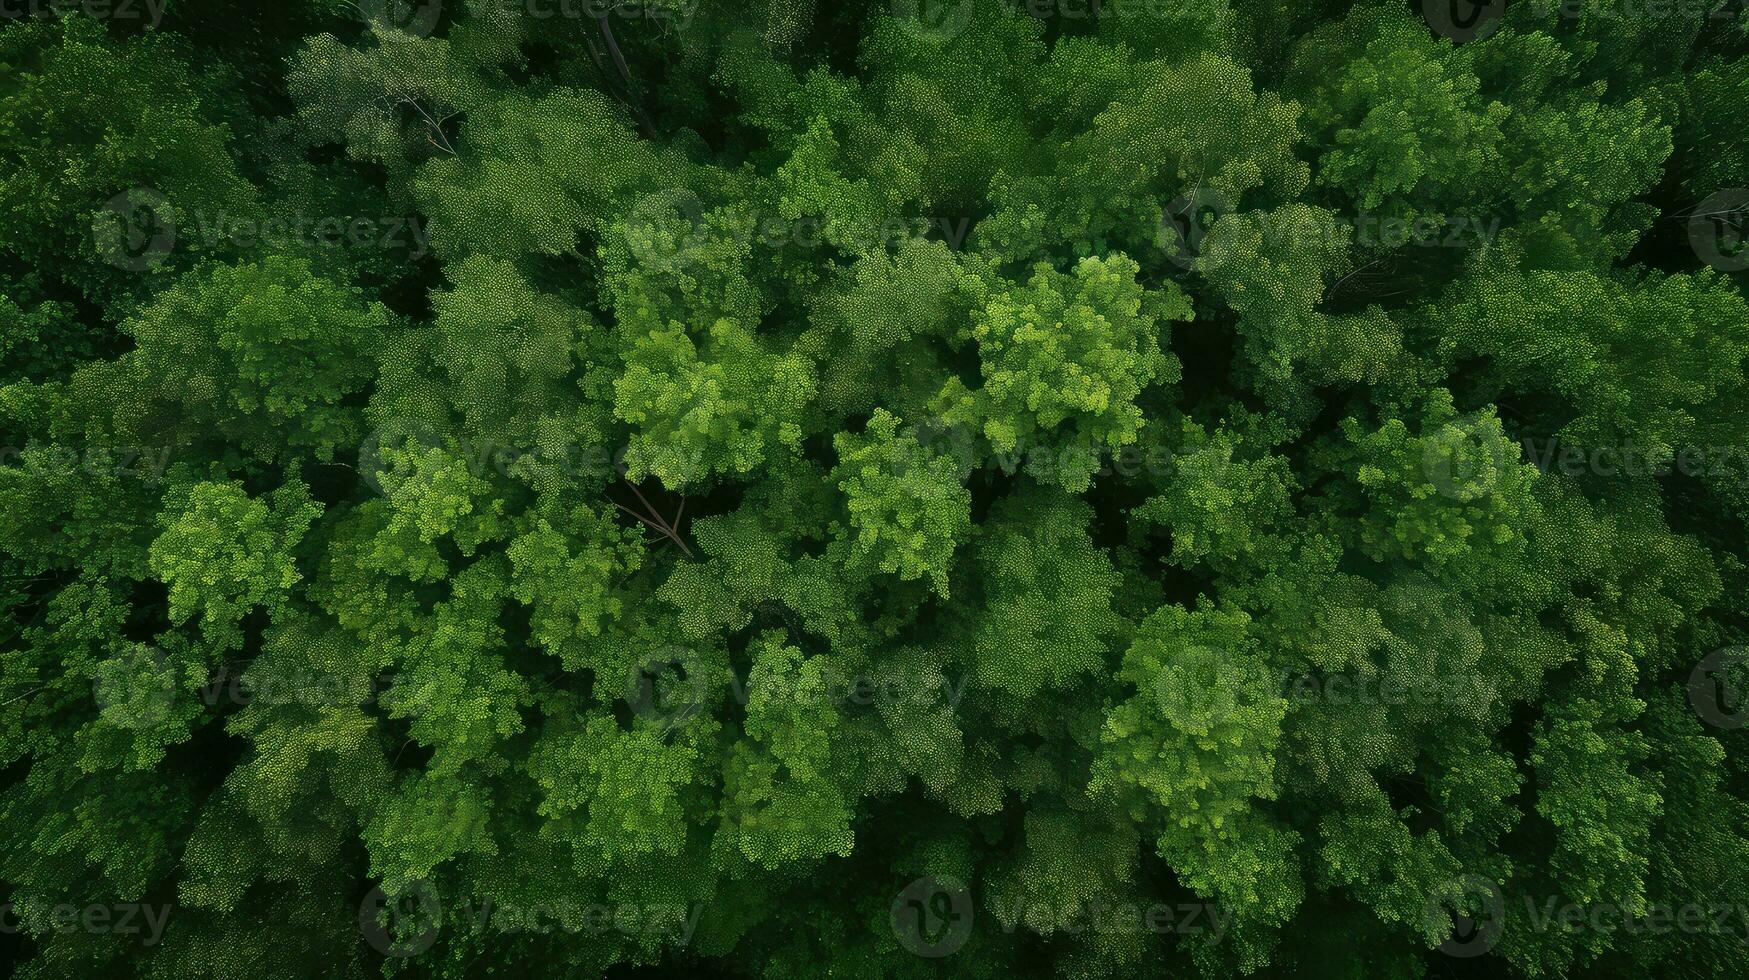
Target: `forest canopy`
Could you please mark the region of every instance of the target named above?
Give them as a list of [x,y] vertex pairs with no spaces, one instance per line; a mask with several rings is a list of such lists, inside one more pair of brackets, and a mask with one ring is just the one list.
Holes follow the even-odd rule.
[[1749,355],[1749,11],[1733,0],[19,0],[0,10],[0,962],[18,978],[942,977],[1728,977],[1749,961]]

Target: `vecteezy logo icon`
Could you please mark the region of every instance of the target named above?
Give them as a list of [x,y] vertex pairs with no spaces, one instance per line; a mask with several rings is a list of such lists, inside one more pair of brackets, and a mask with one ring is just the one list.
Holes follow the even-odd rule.
[[689,26],[701,5],[701,0],[643,0],[634,6],[628,7],[623,1],[619,4],[611,7],[616,12],[626,9],[635,10],[643,18],[653,21],[664,21],[676,28],[683,29]]
[[1423,456],[1424,472],[1429,482],[1441,496],[1460,501],[1474,500],[1492,490],[1505,471],[1518,462],[1517,445],[1504,437],[1503,432],[1494,425],[1492,417],[1483,415],[1454,421],[1423,439]]
[[977,434],[969,426],[939,415],[930,415],[909,424],[906,431],[924,452],[927,459],[946,458],[952,462],[963,482],[979,464]]
[[1688,696],[1692,707],[1702,720],[1715,727],[1727,730],[1737,730],[1749,725],[1749,690],[1745,689],[1745,678],[1749,678],[1749,647],[1732,647],[1715,651],[1699,662],[1691,673],[1687,686]]
[[962,883],[951,877],[926,876],[915,880],[899,893],[892,904],[890,915],[892,928],[901,945],[916,955],[927,958],[941,958],[951,955],[964,946],[972,931],[974,912],[970,895]]
[[1202,255],[1204,242],[1209,231],[1220,218],[1235,211],[1233,204],[1224,194],[1212,189],[1199,187],[1174,199],[1161,210],[1159,230],[1159,244],[1169,259],[1182,268],[1191,269]]
[[891,11],[893,16],[908,25],[912,29],[943,42],[951,40],[963,33],[970,24],[974,14],[973,5],[975,0],[891,0]]
[[670,645],[637,663],[627,674],[624,698],[635,715],[670,729],[681,726],[702,711],[707,702],[707,681],[702,666],[692,652]]
[[420,455],[443,444],[429,426],[415,422],[398,424],[394,427],[375,431],[360,445],[356,467],[358,478],[377,494],[386,497],[402,481],[411,475]]
[[1505,9],[1505,0],[1422,0],[1423,19],[1434,32],[1457,43],[1463,43],[1488,37],[1499,29]]
[[620,227],[628,252],[642,267],[656,269],[678,267],[694,258],[694,248],[706,238],[706,209],[702,201],[690,190],[683,188],[670,188],[642,196],[621,220]]
[[1205,648],[1190,648],[1179,664],[1171,665],[1160,671],[1155,680],[1154,692],[1163,716],[1177,728],[1191,732],[1207,732],[1230,717],[1238,709],[1238,701],[1231,684],[1215,682],[1201,672],[1188,669],[1181,664],[1210,664],[1219,659]]
[[435,943],[441,923],[441,907],[434,889],[424,882],[413,882],[393,898],[380,886],[373,888],[361,903],[359,913],[360,928],[367,943],[383,955],[392,958],[406,958],[425,952]]
[[1707,265],[1722,272],[1738,272],[1749,268],[1749,243],[1744,232],[1749,225],[1749,188],[1727,188],[1707,197],[1689,217],[1688,234],[1692,248]]
[[176,672],[161,649],[140,644],[129,644],[124,652],[98,665],[93,687],[94,698],[105,721],[124,728],[145,729],[154,727],[169,718],[176,691]]
[[1505,900],[1499,885],[1492,880],[1475,874],[1468,874],[1451,883],[1457,892],[1455,900],[1448,906],[1445,899],[1450,889],[1435,893],[1429,900],[1426,912],[1428,924],[1437,925],[1442,917],[1450,916],[1452,927],[1448,937],[1436,948],[1446,955],[1459,958],[1471,958],[1483,955],[1495,947],[1504,928]]
[[374,25],[388,27],[416,37],[429,37],[436,29],[442,13],[442,0],[357,0],[356,8],[366,21]]
[[131,272],[142,272],[155,268],[166,260],[175,244],[177,232],[175,213],[166,196],[152,188],[134,188],[111,197],[93,216],[92,233],[99,253],[111,266]]

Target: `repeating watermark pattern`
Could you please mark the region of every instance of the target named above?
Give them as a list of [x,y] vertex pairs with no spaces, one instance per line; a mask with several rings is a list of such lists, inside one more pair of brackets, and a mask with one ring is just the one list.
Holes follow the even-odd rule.
[[1686,446],[1672,452],[1631,445],[1580,446],[1553,437],[1545,438],[1526,436],[1519,440],[1525,458],[1542,472],[1574,476],[1587,475],[1605,477],[1666,477],[1673,474],[1698,478],[1721,478],[1749,471],[1749,448],[1733,446]]
[[1437,925],[1443,917],[1449,916],[1452,924],[1451,933],[1438,947],[1440,952],[1456,958],[1471,958],[1485,954],[1495,946],[1504,930],[1505,920],[1505,897],[1498,883],[1479,875],[1469,874],[1452,883],[1458,898],[1449,905],[1437,895],[1429,900],[1426,912],[1428,923]]
[[[1522,907],[1524,925],[1534,934],[1595,932],[1604,934],[1655,935],[1683,934],[1724,936],[1749,945],[1749,904],[1697,902],[1674,905],[1661,903],[1575,902],[1556,896],[1506,896],[1498,883],[1478,875],[1466,875],[1430,898],[1426,911],[1428,924],[1437,924],[1443,916],[1450,915],[1454,923],[1450,936],[1438,947],[1440,953],[1459,958],[1474,958],[1492,951],[1499,943],[1510,910]],[[1453,902],[1443,897],[1455,891],[1460,897]]]
[[145,272],[162,265],[193,230],[194,240],[209,250],[227,246],[239,249],[272,248],[346,248],[361,250],[404,251],[415,263],[430,253],[424,218],[417,215],[310,215],[302,212],[266,217],[250,217],[198,210],[179,217],[166,196],[155,188],[135,188],[116,195],[94,214],[92,229],[100,256],[109,264],[124,271]]
[[1740,12],[1744,0],[1613,0],[1605,5],[1593,0],[1516,0],[1544,13],[1552,9],[1553,14],[1564,19],[1581,19],[1657,21],[1672,18],[1688,20],[1710,19],[1735,20]]
[[[1156,674],[1153,693],[1162,713],[1174,726],[1187,731],[1205,731],[1220,723],[1238,709],[1237,695],[1231,686],[1223,683],[1208,684],[1204,678],[1183,670],[1167,669]],[[1208,662],[1214,658],[1203,648],[1194,648],[1186,652],[1183,659],[1189,662]],[[1260,680],[1264,675],[1260,670],[1255,677]]]
[[[993,6],[1007,16],[1019,16],[1042,20],[1080,21],[1136,19],[1164,20],[1183,17],[1184,9],[1181,0],[999,0]],[[895,17],[916,20],[935,34],[946,39],[959,36],[969,26],[974,14],[975,0],[892,0],[891,8]]]
[[[626,673],[623,698],[636,715],[670,729],[689,722],[711,703],[713,691],[722,689],[736,704],[748,705],[753,693],[749,680],[731,670],[706,672],[694,652],[678,646],[664,648],[639,662]],[[971,679],[968,673],[956,682],[944,674],[917,674],[901,671],[878,676],[850,673],[828,669],[819,678],[805,682],[798,680],[788,688],[774,689],[772,685],[786,681],[766,678],[759,691],[761,696],[803,705],[869,706],[883,704],[929,705],[941,698],[950,708],[957,707]]]
[[119,193],[110,199],[93,215],[92,232],[100,256],[110,265],[128,272],[145,272],[162,264],[170,255],[177,237],[177,218],[167,197],[157,190],[149,188],[135,188]]
[[686,262],[692,249],[707,240],[709,230],[706,220],[706,207],[697,195],[685,188],[670,188],[640,196],[621,221],[623,234],[632,257],[645,267],[662,268]]
[[679,647],[668,647],[645,659],[627,672],[623,697],[633,713],[666,729],[684,725],[703,710],[708,703],[711,685],[704,672],[698,668],[691,652]]
[[429,37],[438,28],[443,12],[443,0],[352,0],[354,8],[359,16],[374,27],[396,30],[415,37]]
[[[850,221],[810,214],[797,216],[712,209],[688,189],[670,188],[643,195],[622,218],[619,228],[632,258],[645,268],[685,269],[714,242],[779,250],[790,246],[811,251],[835,243],[859,255],[890,249],[912,240],[936,241],[957,252],[965,250],[975,223],[971,216],[891,216]],[[1288,246],[1326,241],[1331,248],[1354,246],[1387,251],[1408,248],[1468,250],[1492,245],[1501,231],[1502,218],[1464,214],[1424,214],[1411,218],[1362,211],[1325,220],[1310,212],[1248,212],[1246,218],[1258,226],[1265,241]],[[1233,199],[1219,191],[1201,186],[1174,199],[1160,209],[1154,243],[1171,261],[1188,271],[1201,256],[1206,235],[1219,219],[1238,210]]]
[[1626,478],[1664,478],[1672,475],[1708,479],[1736,479],[1749,472],[1749,446],[1685,446],[1672,450],[1632,445],[1583,445],[1554,436],[1523,435],[1515,440],[1498,438],[1488,420],[1473,418],[1453,422],[1424,443],[1424,472],[1440,495],[1466,501],[1492,488],[1499,474],[1520,463],[1529,463],[1541,473],[1571,477]]
[[[971,429],[952,425],[939,427],[925,425],[914,429],[918,443],[928,451],[921,464],[928,467],[937,456],[952,459],[958,466],[962,481],[978,470],[998,472],[1006,476],[1025,474],[1042,481],[1060,480],[1062,474],[1089,474],[1101,478],[1117,476],[1127,479],[1143,476],[1165,476],[1175,472],[1176,456],[1170,447],[1158,444],[1145,445],[1133,443],[1115,450],[1093,445],[1049,445],[1018,442],[1010,448],[987,447],[987,452],[980,454],[976,435]],[[907,470],[905,464],[900,464],[895,472],[902,474]]]
[[[1503,219],[1469,214],[1422,214],[1412,218],[1379,214],[1364,210],[1351,214],[1339,214],[1327,222],[1308,212],[1294,211],[1280,214],[1260,211],[1246,213],[1246,219],[1256,224],[1265,243],[1286,247],[1323,242],[1333,249],[1351,246],[1377,250],[1428,248],[1466,250],[1489,246],[1498,238]],[[1198,187],[1173,199],[1160,212],[1158,242],[1168,259],[1184,269],[1191,269],[1203,255],[1206,236],[1220,219],[1237,211],[1232,198],[1214,189]]]
[[1699,258],[1714,269],[1724,272],[1739,272],[1749,268],[1749,245],[1744,232],[1749,225],[1749,188],[1726,188],[1715,193],[1701,202],[1689,216],[1688,235],[1691,246]]
[[699,7],[700,0],[500,0],[500,7],[509,13],[518,13],[532,20],[588,20],[601,21],[609,19],[671,24],[682,28],[689,23]]
[[1070,934],[1207,936],[1218,941],[1225,933],[1231,913],[1216,903],[1199,901],[1142,903],[1111,895],[1097,893],[1086,899],[1059,903],[1022,893],[995,899],[994,904],[1003,922],[1003,931],[1011,933],[1022,925],[1042,933],[1061,932]]
[[1687,692],[1690,703],[1697,715],[1710,726],[1726,730],[1737,730],[1749,725],[1749,658],[1749,647],[1736,646],[1714,651],[1696,665],[1688,679]]
[[[208,673],[204,682],[182,689],[175,668],[162,650],[141,643],[100,664],[93,680],[94,698],[104,718],[118,727],[149,729],[169,718],[177,701],[188,698],[206,708],[302,706],[312,708],[389,704],[405,709],[419,709],[430,695],[425,685],[393,673],[374,675],[303,668],[235,671],[223,666]],[[829,670],[807,682],[783,677],[763,679],[756,693],[749,679],[729,670],[712,673],[702,669],[693,651],[671,645],[641,660],[626,673],[621,696],[635,715],[669,728],[682,726],[715,701],[715,692],[745,707],[754,695],[801,705],[876,706],[884,704],[958,706],[970,684],[970,673],[956,680],[942,674],[897,672],[874,675]]]
[[[571,443],[557,448],[520,446],[457,434],[447,437],[417,428],[375,431],[361,443],[355,468],[360,480],[375,493],[388,497],[401,480],[411,476],[420,454],[441,448],[460,460],[472,477],[483,478],[490,474],[510,479],[550,470],[585,483],[629,473],[626,446],[615,449],[599,444]],[[1062,446],[1023,442],[1004,449],[981,446],[981,436],[972,427],[941,419],[924,419],[906,429],[925,451],[926,460],[942,456],[956,460],[962,481],[978,470],[990,470],[1009,476],[1021,473],[1048,480],[1056,473],[1091,474],[1098,478],[1164,477],[1176,472],[1176,455],[1171,447],[1158,443],[1133,443],[1117,449],[1085,445]]]
[[1007,13],[1042,19],[1088,20],[1144,14],[1162,16],[1170,10],[1161,0],[1137,0],[1127,3],[1122,0],[1001,0],[1001,6]]
[[[397,429],[392,431],[378,430],[371,433],[360,446],[355,470],[360,480],[379,496],[388,497],[399,480],[410,476],[415,461],[399,456],[384,457],[384,449],[422,452],[436,448],[441,443],[426,430],[408,431]],[[485,470],[485,456],[476,457],[472,452],[465,452],[462,457],[469,463],[470,476],[483,477]]]
[[236,673],[222,667],[211,675],[194,693],[204,706],[210,709],[222,704],[246,707],[257,705],[266,707],[296,705],[314,708],[350,706],[392,702],[399,707],[417,708],[427,693],[424,687],[410,682],[403,684],[398,674],[370,676],[301,669],[287,672],[251,671]]
[[[1358,706],[1459,706],[1491,703],[1499,696],[1496,681],[1477,673],[1405,677],[1393,674],[1374,677],[1281,670],[1259,671],[1256,677],[1273,685],[1268,688],[1285,701],[1302,705],[1320,704],[1335,707]],[[1168,670],[1158,673],[1154,686],[1155,699],[1164,716],[1180,727],[1190,730],[1205,730],[1240,709],[1234,689],[1224,684],[1211,684],[1184,671]]]
[[974,16],[975,0],[891,0],[891,14],[909,29],[943,43],[950,41],[962,34],[970,25]]
[[1162,209],[1159,229],[1161,246],[1170,260],[1186,270],[1193,268],[1202,255],[1204,241],[1209,231],[1219,219],[1234,212],[1236,206],[1225,194],[1200,186],[1175,198]]
[[[924,416],[916,421],[908,421],[903,427],[903,433],[915,442],[923,451],[924,466],[930,466],[935,459],[947,458],[955,463],[961,480],[967,479],[978,467],[980,458],[978,433],[970,426],[943,416]],[[897,461],[897,471],[902,474],[910,464],[909,458]],[[1019,459],[1010,461],[1018,465]]]
[[1023,472],[1040,479],[1055,473],[1091,473],[1094,477],[1107,478],[1115,475],[1126,479],[1144,476],[1166,476],[1176,472],[1176,455],[1167,447],[1157,445],[1145,446],[1131,444],[1115,451],[1107,451],[1088,446],[1022,448],[992,451],[987,462],[988,467],[1007,475]]
[[896,216],[849,221],[810,214],[794,216],[768,212],[714,211],[686,188],[669,188],[641,196],[621,219],[620,229],[632,257],[646,268],[682,268],[694,261],[699,250],[713,243],[728,243],[744,249],[759,245],[775,251],[790,247],[813,251],[833,242],[862,254],[892,248],[912,239],[936,239],[955,252],[963,249],[973,224],[972,217]]
[[140,22],[154,29],[161,24],[168,0],[0,0],[0,17],[11,19],[58,17],[77,14],[103,21]]
[[1506,5],[1505,0],[1421,0],[1421,8],[1424,21],[1436,34],[1458,43],[1484,39],[1499,30]]
[[[1687,446],[1670,452],[1631,445],[1585,446],[1556,437],[1525,436],[1501,440],[1485,419],[1459,419],[1424,440],[1424,473],[1441,496],[1466,501],[1492,489],[1503,471],[1524,462],[1547,474],[1612,478],[1684,476],[1713,479],[1736,479],[1749,472],[1749,446]],[[373,492],[385,496],[412,473],[421,454],[439,448],[461,461],[473,477],[518,478],[549,470],[584,482],[628,474],[627,447],[574,443],[555,448],[522,446],[456,434],[441,438],[428,431],[375,431],[360,445],[356,472]],[[1020,441],[1005,449],[986,445],[975,428],[940,417],[907,424],[906,431],[924,450],[924,466],[940,456],[955,460],[962,480],[981,470],[1052,480],[1057,474],[1090,474],[1099,479],[1167,478],[1177,472],[1177,451],[1160,441],[1136,442],[1119,448]],[[109,472],[156,482],[169,464],[169,451],[166,447],[98,448],[83,452],[61,449],[33,464],[60,472]],[[0,464],[7,462],[6,450],[0,450]]]
[[891,906],[889,918],[895,937],[904,948],[921,958],[937,959],[953,955],[961,949],[971,937],[975,920],[975,909],[970,893],[962,882],[952,876],[931,876],[915,879],[897,894]]
[[1424,470],[1430,483],[1440,495],[1453,500],[1469,501],[1492,489],[1500,473],[1519,460],[1510,445],[1496,438],[1492,426],[1477,418],[1467,418],[1449,424],[1424,442],[1423,457]]
[[99,664],[93,682],[93,696],[103,719],[111,724],[128,729],[150,729],[164,722],[170,717],[177,691],[176,672],[165,653],[158,648],[142,644],[130,644],[122,653]]
[[1141,19],[1163,20],[1183,16],[1184,8],[1180,0],[1000,0],[1000,7],[1008,14],[1044,20],[1058,19],[1067,21]]
[[[1096,893],[1089,897],[1066,900],[1020,891],[990,897],[1002,933],[1012,934],[1023,927],[1040,934],[1145,935],[1208,936],[1218,941],[1225,933],[1231,914],[1215,903],[1198,901],[1178,902],[1140,902],[1109,894]],[[926,875],[913,881],[898,893],[890,907],[889,920],[898,943],[916,956],[939,960],[959,952],[974,935],[977,918],[973,895],[963,882],[951,876]]]
[[500,907],[489,898],[480,903],[466,905],[465,912],[476,930],[503,933],[548,933],[560,931],[598,936],[613,933],[628,936],[660,936],[679,946],[688,945],[704,910],[704,904],[652,903],[587,903],[571,901],[555,901],[514,908]]
[[689,944],[704,910],[703,904],[655,903],[593,903],[558,899],[525,906],[502,906],[489,896],[479,901],[468,897],[446,911],[432,885],[417,881],[392,897],[380,887],[373,888],[360,905],[359,924],[366,942],[384,956],[397,959],[416,956],[432,948],[447,923],[459,924],[474,934],[565,933],[599,936],[614,933],[626,936],[659,937],[681,948]]
[[392,897],[380,886],[373,888],[360,904],[359,923],[363,937],[370,946],[386,957],[401,958],[415,956],[426,951],[435,943],[441,929],[443,916],[442,907],[435,890],[425,882],[414,882]]
[[1491,245],[1498,237],[1502,221],[1497,215],[1488,219],[1468,214],[1441,215],[1422,215],[1412,219],[1374,214],[1364,211],[1356,215],[1352,224],[1354,244],[1358,246],[1389,249],[1409,247],[1424,248],[1467,249]]
[[628,473],[624,449],[615,452],[602,445],[571,443],[556,450],[550,447],[522,447],[458,435],[452,443],[427,431],[378,431],[371,434],[360,446],[356,470],[360,478],[373,492],[386,497],[399,482],[411,475],[417,455],[445,446],[457,455],[473,478],[482,478],[491,472],[508,479],[522,473],[552,470],[584,482]]
[[426,686],[392,673],[378,676],[302,669],[283,671],[252,669],[239,674],[222,665],[198,685],[185,690],[170,659],[160,649],[136,643],[98,666],[93,681],[94,699],[104,720],[121,728],[150,729],[170,718],[179,701],[212,709],[221,705],[240,707],[301,706],[311,708],[354,706],[381,703],[409,710],[423,709],[431,695]]
[[1620,903],[1573,903],[1550,897],[1536,902],[1528,898],[1523,901],[1531,929],[1540,934],[1556,931],[1613,933],[1618,932],[1640,935],[1667,935],[1673,933],[1725,936],[1749,945],[1749,906],[1727,903],[1687,903],[1677,906],[1653,902],[1642,907]]
[[[611,19],[634,22],[641,21],[683,27],[689,24],[699,8],[700,0],[496,0],[496,5],[502,13],[538,21],[569,20],[604,22]],[[360,18],[376,27],[395,30],[419,38],[430,37],[440,25],[444,9],[444,0],[354,0],[354,10]]]
[[259,219],[233,216],[223,212],[212,214],[196,210],[192,216],[202,244],[209,249],[226,245],[242,249],[301,246],[315,248],[349,247],[358,250],[406,251],[411,261],[418,261],[430,252],[424,219],[416,215],[402,216],[312,216],[299,212],[289,215]]
[[57,933],[137,937],[140,945],[150,947],[159,944],[173,907],[166,904],[123,902],[77,905],[70,903],[51,904],[27,900],[21,903],[10,902],[0,903],[0,935]]
[[58,444],[38,445],[23,447],[0,447],[0,468],[15,467],[31,474],[54,479],[64,479],[79,475],[126,480],[138,480],[147,485],[160,484],[169,465],[172,451],[169,446],[90,446],[76,447]]
[[1387,706],[1421,705],[1426,706],[1440,705],[1453,706],[1493,702],[1498,694],[1496,681],[1477,673],[1464,673],[1448,676],[1424,676],[1404,677],[1390,673],[1379,677],[1282,672],[1281,697],[1291,702],[1324,704],[1334,706],[1380,705]]
[[[252,707],[300,706],[314,708],[385,704],[417,710],[430,695],[424,684],[393,673],[378,675],[308,669],[234,671],[224,666],[209,672],[204,682],[183,691],[170,660],[157,648],[139,644],[100,665],[93,681],[94,697],[105,719],[124,728],[150,728],[167,719],[179,699],[190,698],[209,710],[218,706]],[[755,693],[748,679],[726,670],[717,677],[702,670],[693,652],[674,645],[645,658],[627,672],[621,697],[636,715],[671,728],[685,723],[713,702],[712,692],[719,690],[744,707]],[[942,702],[957,708],[971,680],[969,673],[956,681],[944,675],[899,672],[875,676],[828,670],[816,679],[782,688],[788,678],[765,679],[757,692],[762,697],[804,705],[875,706],[883,704],[930,705]]]

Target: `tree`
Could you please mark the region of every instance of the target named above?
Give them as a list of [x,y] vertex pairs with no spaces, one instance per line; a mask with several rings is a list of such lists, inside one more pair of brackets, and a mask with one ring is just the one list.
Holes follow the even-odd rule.
[[1745,21],[1688,5],[1514,2],[1472,35],[1420,2],[642,0],[602,5],[306,1],[245,13],[205,0],[172,0],[139,21],[114,4],[0,15],[0,933],[0,961],[18,977],[697,976],[903,978],[1333,976],[1732,977],[1743,959],[1737,920],[1749,870],[1746,707],[1749,565],[1749,318],[1743,284]]

